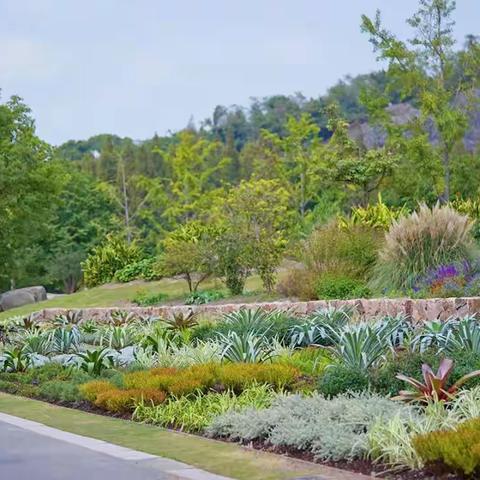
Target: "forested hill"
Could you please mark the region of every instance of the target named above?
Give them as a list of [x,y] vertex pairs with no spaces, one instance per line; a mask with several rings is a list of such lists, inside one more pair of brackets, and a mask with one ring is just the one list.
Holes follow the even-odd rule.
[[[299,92],[292,95],[274,95],[262,98],[253,98],[250,106],[226,106],[218,105],[214,110],[211,117],[204,120],[198,125],[187,125],[186,128],[195,129],[210,140],[218,140],[225,144],[230,143],[238,152],[249,142],[259,138],[262,129],[282,136],[286,135],[286,123],[289,116],[299,117],[303,113],[309,114],[320,128],[320,136],[326,140],[330,135],[327,125],[326,107],[333,103],[338,104],[342,116],[350,123],[364,123],[368,117],[366,110],[360,100],[360,92],[364,89],[373,89],[384,92],[386,88],[386,74],[382,71],[353,77],[347,77],[329,89],[325,95],[314,98],[307,98]],[[95,154],[107,146],[116,147],[133,142],[133,140],[107,134],[100,134],[85,140],[71,140],[58,147],[58,153],[63,158],[71,160],[79,160],[86,155]],[[391,103],[400,103],[400,97],[398,92],[389,93]],[[152,142],[154,144],[161,142],[160,138],[155,137],[151,140],[136,142],[140,144]],[[163,143],[168,142],[168,138],[162,138]]]
[[[387,79],[384,70],[354,77],[348,76],[329,89],[325,95],[314,98],[307,98],[299,92],[292,95],[274,95],[262,98],[253,98],[249,106],[228,106],[219,105],[215,107],[211,117],[201,121],[199,125],[189,123],[186,128],[209,140],[219,141],[229,149],[230,153],[239,154],[247,144],[258,140],[262,129],[281,136],[287,135],[287,119],[292,116],[298,119],[303,114],[308,114],[319,128],[318,137],[325,142],[331,135],[328,125],[326,110],[329,105],[334,104],[338,105],[340,115],[350,124],[350,135],[368,148],[383,144],[385,135],[369,122],[368,112],[361,100],[362,91],[387,92],[389,105],[387,109],[397,123],[406,123],[419,114],[415,98],[402,99],[399,90],[387,89]],[[86,140],[71,140],[57,147],[58,156],[63,159],[76,161],[83,160],[85,164],[102,163],[102,156],[106,156],[108,161],[109,151],[126,148],[136,151],[135,160],[140,171],[156,174],[151,165],[154,150],[160,150],[175,142],[175,134],[161,138],[156,134],[150,139],[139,139],[123,138],[113,134],[98,134]],[[470,127],[465,134],[464,141],[466,151],[474,152],[480,143],[480,107],[470,113]],[[437,135],[434,128],[430,126],[430,135],[432,143],[437,141]]]

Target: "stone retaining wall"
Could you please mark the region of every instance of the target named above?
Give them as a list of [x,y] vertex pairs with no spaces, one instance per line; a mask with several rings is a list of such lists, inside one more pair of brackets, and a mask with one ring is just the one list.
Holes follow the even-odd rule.
[[[260,308],[266,311],[276,310],[289,311],[297,315],[304,315],[319,309],[329,307],[351,307],[363,318],[372,318],[381,316],[403,314],[415,322],[427,321],[436,319],[445,320],[453,316],[462,316],[480,314],[480,297],[469,297],[467,298],[426,299],[409,299],[405,298],[393,299],[367,299],[297,302],[284,302],[233,304],[222,304],[190,306],[133,307],[125,309],[138,315],[145,316],[149,315],[163,317],[167,317],[180,312],[186,313],[192,310],[206,316],[214,317],[229,312],[245,309],[255,309]],[[120,309],[118,308],[86,308],[81,309],[84,318],[90,318],[102,321],[108,319],[111,313]],[[59,309],[47,308],[38,312],[38,318],[47,320],[68,311],[67,309]]]

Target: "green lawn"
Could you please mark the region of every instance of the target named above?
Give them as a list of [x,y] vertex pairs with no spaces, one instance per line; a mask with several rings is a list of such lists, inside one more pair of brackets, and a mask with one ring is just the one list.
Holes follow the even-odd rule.
[[[138,281],[122,284],[109,284],[87,290],[83,290],[73,294],[61,296],[46,301],[28,305],[3,312],[0,313],[0,320],[13,316],[19,315],[23,315],[46,308],[75,308],[98,307],[123,307],[129,304],[138,291],[142,290],[151,293],[164,293],[168,295],[170,299],[180,299],[188,293],[187,283],[183,280],[179,279],[163,279],[159,281],[149,282]],[[246,289],[249,291],[257,291],[261,290],[261,282],[259,276],[252,276],[247,280]],[[201,285],[201,289],[208,289],[213,288],[226,291],[223,285],[218,281],[208,281]],[[262,295],[249,297],[249,301],[255,301],[263,299],[266,294]],[[278,273],[281,277],[282,272]]]
[[[61,407],[38,401],[0,393],[0,412],[6,413],[34,421],[62,430],[98,439],[137,450],[183,462],[214,473],[242,480],[283,480],[310,475],[330,473],[329,469],[304,462],[291,460],[281,456],[246,449],[237,445],[171,431],[156,427],[118,419],[91,414],[76,410]],[[324,478],[330,478],[326,474]]]

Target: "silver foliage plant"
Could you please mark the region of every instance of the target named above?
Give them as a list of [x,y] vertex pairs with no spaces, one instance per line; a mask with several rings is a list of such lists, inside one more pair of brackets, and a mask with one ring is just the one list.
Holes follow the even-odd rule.
[[316,393],[308,397],[297,395],[280,395],[268,409],[260,410],[249,409],[243,412],[230,412],[216,417],[207,429],[207,435],[214,437],[221,437],[242,442],[260,440],[273,445],[308,450],[319,460],[350,460],[364,456],[369,448],[367,435],[371,425],[381,417],[390,417],[400,411],[409,408],[377,395],[364,393],[353,395],[342,395],[330,400]]

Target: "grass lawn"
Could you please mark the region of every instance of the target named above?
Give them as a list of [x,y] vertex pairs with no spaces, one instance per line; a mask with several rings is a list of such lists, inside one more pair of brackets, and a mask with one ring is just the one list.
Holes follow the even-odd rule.
[[[179,299],[187,295],[188,291],[187,283],[180,279],[161,279],[163,280],[150,282],[138,281],[127,283],[109,284],[75,293],[70,295],[65,295],[34,304],[27,305],[0,313],[0,320],[17,315],[25,315],[46,308],[75,308],[98,307],[121,307],[129,304],[139,290],[151,293],[166,293],[170,299]],[[252,276],[246,281],[246,291],[260,291],[262,286],[259,276]],[[227,292],[222,283],[212,280],[202,284],[200,289],[217,289]],[[249,296],[248,301],[255,301],[263,299],[268,299],[265,294]],[[280,271],[279,278],[284,273]]]
[[[328,468],[290,459],[280,456],[246,449],[237,445],[170,431],[157,427],[88,413],[81,411],[65,408],[34,400],[0,393],[0,412],[6,413],[34,421],[65,431],[102,440],[115,444],[183,462],[211,472],[242,480],[279,480],[318,474],[330,473]],[[345,480],[352,477],[346,472]],[[322,478],[332,478],[326,475]]]

